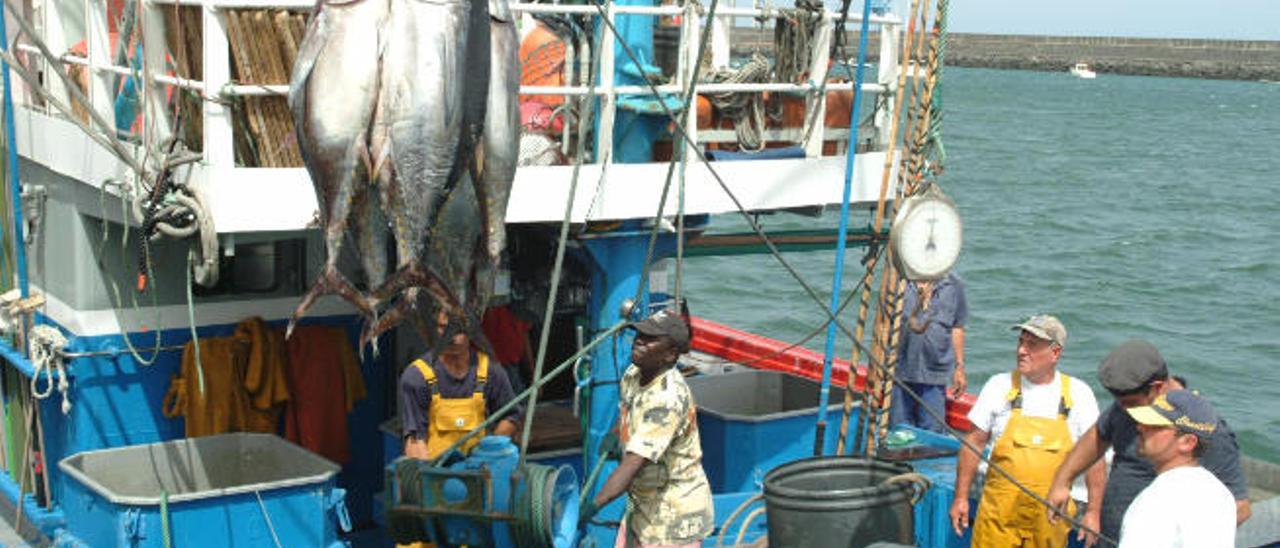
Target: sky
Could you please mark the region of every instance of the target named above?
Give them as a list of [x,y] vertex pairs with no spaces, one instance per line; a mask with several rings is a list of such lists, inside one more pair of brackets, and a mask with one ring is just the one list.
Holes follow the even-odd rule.
[[[1280,0],[952,0],[949,5],[949,27],[953,32],[970,33],[1065,35],[1075,36],[1112,36],[1160,38],[1202,38],[1256,40],[1280,40]],[[907,0],[893,0],[898,14],[906,14],[910,5]],[[854,0],[854,11],[861,11],[861,2]]]

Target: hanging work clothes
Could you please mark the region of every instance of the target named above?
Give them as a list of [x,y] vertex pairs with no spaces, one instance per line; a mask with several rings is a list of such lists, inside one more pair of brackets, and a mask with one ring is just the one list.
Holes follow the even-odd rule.
[[245,359],[243,363],[243,386],[248,404],[244,418],[243,431],[277,433],[282,406],[290,397],[287,375],[287,362],[288,358],[283,331],[271,328],[260,318],[252,318],[239,323],[234,337],[247,345]]
[[[234,335],[229,337],[208,337],[198,339],[201,366],[197,369],[194,343],[189,341],[185,347],[179,374],[171,377],[170,387],[163,404],[163,413],[167,418],[185,417],[185,436],[194,437],[240,431],[276,433],[281,405],[290,398],[285,367],[286,356],[282,333],[270,327],[259,318],[251,318],[238,324]],[[201,370],[204,378],[204,390],[199,389]]]
[[358,360],[349,341],[347,332],[340,328],[320,326],[299,326],[287,341],[289,386],[292,390],[292,397],[285,409],[285,437],[290,440],[339,464],[346,464],[350,459],[347,414],[353,409],[355,402],[366,397],[366,390]]
[[[242,390],[240,369],[236,364],[243,363],[247,348],[232,337],[215,338],[203,338],[187,343],[184,348],[179,374],[171,377],[170,387],[164,399],[163,412],[167,418],[185,417],[185,434],[188,438],[237,431],[242,423],[247,404]],[[199,344],[200,368],[203,372],[204,386],[201,390],[195,355],[195,344]]]

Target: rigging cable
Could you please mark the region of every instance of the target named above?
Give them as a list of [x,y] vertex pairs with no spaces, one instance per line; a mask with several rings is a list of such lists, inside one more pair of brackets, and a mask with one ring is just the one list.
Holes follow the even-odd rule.
[[[721,187],[735,204],[739,212],[748,222],[770,251],[772,256],[779,261],[806,291],[815,302],[822,305],[822,301],[816,293],[781,254],[776,247],[738,200],[703,154],[699,150],[699,158]],[[1005,476],[1022,490],[1050,510],[1056,512],[1048,502],[1012,477],[998,465],[992,463],[975,448],[960,436],[953,429],[949,429],[949,433],[954,437],[960,439],[961,443],[976,453],[994,469]],[[683,126],[671,111],[664,103],[659,102],[665,113],[675,124],[675,128],[686,142],[693,143],[693,139],[685,130]],[[852,343],[868,356],[868,363],[883,371],[884,364],[873,355],[856,339]],[[605,23],[615,35],[619,36],[618,31],[607,18],[601,0],[593,0],[593,4]],[[1110,542],[1115,542],[1084,526],[1073,516],[1061,515],[1062,519],[1067,519],[1076,527]],[[824,305],[821,309],[828,314],[828,321],[833,322],[851,337],[853,333],[836,317],[832,316]],[[904,385],[899,381],[890,377],[889,382],[899,383],[904,392],[918,402],[923,403],[922,398],[908,387]],[[623,48],[624,52],[632,62],[638,63],[638,57],[625,41],[618,41]],[[600,338],[607,336],[625,325],[621,322]],[[653,84],[649,83],[650,91],[653,95],[658,95],[657,91]],[[462,441],[474,435],[474,431],[467,436],[454,444],[459,446]],[[556,369],[563,367],[572,362],[576,355]],[[588,346],[593,347],[600,341],[599,337]],[[886,155],[886,162],[891,162],[891,157]],[[506,411],[501,409],[496,415]],[[881,187],[884,190],[886,184]],[[934,419],[938,418],[935,413]],[[517,401],[522,398],[518,396]]]
[[[940,37],[940,20],[946,17],[945,2],[940,0],[937,5],[938,11],[931,34],[928,59],[928,75],[925,79],[918,104],[919,118],[913,128],[913,136],[906,181],[899,196],[913,196],[931,184],[925,160],[926,156],[932,148],[929,141],[931,122],[936,108],[932,99],[938,80],[938,61],[937,50]],[[891,316],[892,322],[890,331],[882,337],[887,344],[883,347],[889,366],[889,375],[895,374],[898,360],[897,348],[900,342],[906,280],[897,271],[896,267],[891,263],[886,266],[886,279],[893,279],[896,283],[893,294],[895,302]],[[886,391],[883,395],[877,434],[877,439],[883,439],[888,430],[889,409],[892,403],[892,392]],[[893,209],[896,214],[901,204],[901,199],[894,201]]]
[[[559,235],[547,299],[540,328],[539,341],[532,380],[535,385],[540,384],[547,351],[551,327],[558,295],[563,264],[572,218],[572,214],[585,146],[587,129],[591,116],[595,109],[586,109],[585,116],[577,116],[578,128],[578,138],[576,155]],[[530,395],[520,443],[518,469],[525,470],[527,451],[539,392],[535,391]]]
[[[853,179],[857,156],[857,132],[860,106],[862,95],[861,86],[863,82],[870,17],[865,16],[870,10],[871,0],[864,0],[856,74],[855,78],[853,103],[850,115],[850,134],[847,152],[835,259],[835,263],[829,308],[833,317],[837,314],[840,292],[843,282],[844,265]],[[826,426],[826,419],[830,388],[832,364],[836,334],[835,324],[828,324],[823,362],[823,372],[820,386],[818,416],[815,430],[814,451],[815,457],[824,453]],[[844,4],[846,11],[842,16],[847,16],[848,0]],[[856,379],[856,373],[852,377]]]
[[[669,163],[657,211],[654,217],[641,276],[632,302],[639,303],[648,282],[656,246],[658,232],[664,217],[665,207],[677,162],[675,154]],[[702,30],[695,63],[683,92],[682,112],[687,112],[695,102],[695,90],[702,64],[700,60],[704,57],[711,33],[712,25],[707,23]],[[606,15],[600,0],[593,0],[601,18],[636,66],[643,66],[629,46]],[[683,124],[667,105],[651,80],[645,79],[652,95],[681,134],[685,136]],[[686,142],[680,148],[680,166],[686,161],[685,152],[691,148],[702,157],[696,143],[688,140],[686,134]],[[719,0],[711,0],[707,20],[712,20],[716,13]],[[673,137],[672,147],[674,153],[676,145]],[[676,236],[682,239],[685,234],[681,233]]]
[[[745,207],[712,165],[703,151],[697,149],[697,157],[712,176],[718,185],[734,205],[736,210],[746,221],[756,235],[769,251],[771,255],[797,282],[809,297],[848,337],[852,337],[852,331],[838,318],[832,317],[821,297],[784,256],[752,215]],[[669,107],[659,100],[658,104],[668,119],[672,121],[675,129],[686,143],[691,144],[696,150],[696,143]],[[593,0],[593,5],[614,36],[620,36],[619,32],[608,18],[601,0]],[[625,41],[617,41],[631,62],[640,63],[638,56]],[[652,82],[645,82],[653,96],[661,96]]]
[[[900,64],[894,103],[895,108],[882,170],[881,180],[873,226],[874,233],[879,233],[883,228],[884,224],[887,193],[894,154],[899,140],[898,134],[904,112],[903,103],[910,48],[916,36],[916,15],[921,9],[921,0],[913,0],[908,18],[908,25],[900,52]],[[860,342],[863,338],[870,308],[871,290],[875,269],[881,257],[877,254],[870,257],[866,264],[855,335],[855,340]],[[854,386],[851,382],[846,385],[841,425],[837,446],[837,453],[843,453],[852,409]],[[863,393],[863,412],[859,416],[857,433],[863,430],[871,412],[872,379],[869,374]],[[850,363],[858,363],[861,344],[854,344]]]

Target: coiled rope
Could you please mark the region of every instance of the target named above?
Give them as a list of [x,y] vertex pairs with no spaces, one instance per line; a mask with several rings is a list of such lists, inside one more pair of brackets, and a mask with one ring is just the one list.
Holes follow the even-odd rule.
[[[763,131],[765,127],[765,115],[763,95],[759,92],[725,92],[706,95],[714,107],[725,117],[732,119],[739,146],[744,151],[757,152],[764,149]],[[765,83],[770,81],[770,65],[768,59],[759,53],[753,53],[752,57],[737,70],[727,69],[716,70],[708,73],[707,80],[714,83]]]
[[525,488],[517,498],[515,511],[516,519],[512,526],[513,539],[517,546],[538,548],[551,546],[555,524],[550,522],[554,502],[548,495],[551,491],[551,487],[558,475],[557,469],[550,466],[535,464],[526,464],[521,470],[525,480]]
[[[34,369],[31,379],[31,394],[38,399],[47,399],[55,389],[54,375],[57,376],[56,388],[62,395],[61,411],[64,415],[69,413],[71,406],[68,396],[69,382],[64,362],[59,351],[67,345],[67,339],[56,327],[45,324],[33,326],[30,336],[30,359]],[[47,385],[45,391],[40,391],[37,386],[42,371],[44,372]]]

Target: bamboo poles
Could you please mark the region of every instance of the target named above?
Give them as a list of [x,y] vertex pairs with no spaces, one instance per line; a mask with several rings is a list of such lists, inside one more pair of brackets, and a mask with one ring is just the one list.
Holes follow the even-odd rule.
[[[282,10],[232,9],[226,11],[228,37],[237,78],[242,84],[273,85],[287,84],[305,28],[305,19],[302,14]],[[295,167],[303,164],[286,98],[278,96],[247,96],[236,106],[242,110],[247,122],[249,138],[253,140],[256,166],[264,167]]]
[[[934,112],[934,95],[938,81],[938,52],[941,36],[941,22],[944,18],[945,0],[940,0],[937,4],[938,12],[934,19],[930,34],[927,71],[916,107],[917,117],[912,128],[911,143],[907,172],[902,176],[905,182],[893,208],[896,213],[903,197],[915,195],[924,185],[931,123]],[[892,296],[893,301],[892,312],[887,316],[892,320],[883,324],[890,327],[888,332],[882,336],[886,367],[885,378],[881,384],[882,404],[879,412],[876,439],[883,439],[889,428],[887,411],[892,403],[892,382],[896,369],[903,314],[903,294],[907,281],[898,274],[891,261],[886,267],[884,282],[893,281],[895,286]]]
[[[898,139],[898,133],[904,109],[900,107],[895,113],[892,125],[882,173],[882,177],[873,228],[873,234],[879,234],[883,228],[886,200],[893,158]],[[850,364],[855,368],[859,358],[860,343],[865,333],[865,327],[870,307],[871,286],[878,261],[878,254],[871,254],[867,262],[865,272],[861,283],[863,288],[861,292],[857,323],[855,327],[854,342]],[[921,11],[921,0],[912,0],[907,30],[901,48],[895,105],[902,105],[910,58],[910,47],[916,37],[916,15]],[[856,380],[856,371],[851,370],[847,380],[844,398],[843,412],[837,445],[837,454],[844,454]],[[863,428],[862,423],[871,409],[864,398],[864,408],[860,418],[859,431]],[[870,393],[873,367],[869,369],[868,381],[864,387],[865,395]]]

